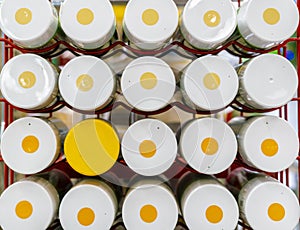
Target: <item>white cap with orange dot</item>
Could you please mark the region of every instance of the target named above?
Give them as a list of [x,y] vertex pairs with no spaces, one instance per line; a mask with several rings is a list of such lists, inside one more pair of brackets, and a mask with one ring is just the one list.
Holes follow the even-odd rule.
[[58,27],[58,18],[57,13],[55,9],[48,0],[41,0],[37,1],[31,0],[22,0],[22,2],[15,0],[5,0],[1,3],[0,14],[0,26],[2,31],[10,38],[20,45],[27,48],[35,48],[40,47],[44,45],[53,38],[56,32]]
[[44,119],[32,117],[25,117],[17,120],[10,124],[3,134],[1,141],[1,152],[4,162],[13,170],[22,174],[33,174],[43,170],[55,162],[60,153],[61,147],[61,140],[59,131],[54,124]]
[[78,229],[110,229],[112,225],[116,215],[118,208],[118,204],[116,195],[111,187],[110,187],[102,181],[94,179],[85,179],[73,187],[64,197],[60,205],[59,212],[59,218],[62,225],[63,229],[67,230]]
[[292,36],[295,32],[298,26],[299,22],[299,14],[297,6],[293,0],[276,0],[278,1],[268,0],[263,1],[257,0],[253,0],[244,3],[241,7],[238,12],[238,28],[240,33],[247,43],[258,48],[269,48],[278,44]]
[[48,61],[37,55],[33,54],[22,54],[17,56],[16,56],[7,62],[4,66],[1,72],[1,91],[5,99],[14,106],[25,109],[38,109],[46,107],[54,101],[58,93],[57,80],[58,74],[56,70]]
[[237,22],[236,17],[236,12],[235,8],[230,0],[189,0],[185,6],[180,19],[180,28],[183,35],[187,42],[193,46],[197,48],[206,50],[215,48],[219,46],[223,43],[232,35],[235,30]]
[[236,157],[237,151],[237,141],[235,135],[229,126],[224,122],[214,118],[203,118],[191,121],[182,129],[179,144],[180,152],[190,166],[199,172],[207,174],[216,174],[228,169]]
[[85,49],[95,49],[99,48],[109,41],[112,37],[115,31],[116,20],[112,6],[109,0],[87,0],[83,1],[71,0],[66,0],[61,4],[59,13],[60,19],[60,24],[64,32],[67,36],[74,44],[80,48]]
[[162,108],[166,106],[173,97],[175,91],[176,85],[175,77],[173,72],[169,65],[162,60],[155,57],[145,56],[147,57],[141,57],[134,60],[126,67],[121,78],[121,84],[122,92],[127,102],[137,109],[143,111],[154,111]]
[[100,59],[92,56],[81,56],[73,59],[66,64],[62,70],[60,74],[59,81],[59,86],[60,92],[63,98],[68,104],[77,109],[84,110],[95,110],[103,108],[113,100],[116,89],[116,79],[114,76],[112,71],[106,63]]
[[158,120],[152,119],[143,119],[132,124],[125,133],[122,140],[122,155],[125,161],[130,168],[139,174],[146,176],[153,176],[158,175],[164,172],[171,167],[176,157],[177,151],[177,144],[175,136],[171,129],[164,123]]
[[136,46],[142,49],[150,50],[159,48],[165,45],[175,32],[178,24],[178,11],[176,5],[173,0],[166,0],[162,1],[158,0],[146,1],[132,0],[127,3],[124,16],[123,25],[124,31],[129,40]]
[[235,70],[228,61],[220,57],[216,56],[205,56],[197,59],[192,62],[188,67],[184,69],[180,84],[183,93],[184,99],[187,104],[193,108],[201,110],[216,110],[224,108],[230,104],[234,99],[238,91],[238,79],[237,74]]

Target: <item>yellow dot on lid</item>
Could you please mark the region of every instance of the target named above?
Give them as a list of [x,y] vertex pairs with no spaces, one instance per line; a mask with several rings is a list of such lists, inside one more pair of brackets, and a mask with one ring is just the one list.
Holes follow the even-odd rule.
[[30,154],[36,152],[38,150],[39,146],[39,142],[38,138],[34,137],[36,136],[29,135],[31,136],[26,136],[22,141],[22,148],[24,152],[25,150],[25,152]]
[[218,74],[214,73],[209,73],[205,75],[203,79],[203,83],[206,88],[210,90],[214,90],[218,88],[220,85],[220,76],[219,78]]
[[153,9],[148,9],[144,11],[142,15],[142,20],[145,24],[149,26],[153,26],[153,25],[157,24],[157,23],[159,19],[159,15],[157,11]]
[[150,72],[147,72],[143,74],[140,78],[140,83],[143,88],[149,90],[149,89],[153,89],[157,84],[157,79],[156,75]]
[[279,147],[277,142],[273,139],[265,139],[261,144],[261,150],[264,155],[270,157],[275,156],[278,152]]
[[156,145],[153,141],[149,140],[145,140],[141,142],[139,148],[140,153],[143,157],[148,158],[149,158],[153,157],[156,153]]
[[94,222],[95,218],[95,214],[93,210],[89,208],[85,207],[85,208],[80,209],[77,215],[77,219],[80,224],[84,226],[88,226],[92,224]]
[[285,216],[285,209],[281,204],[277,203],[274,203],[270,205],[268,209],[268,215],[271,220],[276,221],[281,221]]
[[15,19],[18,24],[23,25],[29,24],[32,20],[32,13],[30,9],[26,8],[20,8],[20,9],[16,11],[15,15]]
[[92,88],[94,84],[93,78],[90,76],[86,74],[83,74],[79,76],[76,81],[76,85],[79,90],[86,92],[92,89]]
[[21,73],[18,79],[18,82],[21,87],[27,89],[32,88],[34,86],[36,82],[36,78],[35,74],[29,71],[24,71],[26,72]]
[[212,205],[207,208],[205,213],[206,217],[206,218],[210,223],[215,224],[220,223],[218,222],[222,221],[223,217],[223,211],[220,207],[215,205]]
[[15,208],[15,212],[17,216],[18,217],[22,219],[26,219],[30,217],[31,216],[33,212],[33,208],[31,203],[25,200],[18,202]]
[[207,155],[213,155],[217,153],[218,149],[218,143],[216,139],[209,137],[211,138],[206,138],[202,141],[201,146],[202,152]]
[[92,23],[94,19],[94,15],[93,11],[87,8],[82,8],[84,9],[79,10],[77,14],[77,21],[82,25],[88,25]]
[[263,13],[263,18],[266,23],[270,25],[274,25],[278,23],[280,20],[280,15],[279,11],[274,8],[267,8]]
[[149,205],[144,205],[140,210],[140,216],[143,221],[147,223],[151,223],[155,221],[157,219],[158,213],[156,208],[152,205],[147,204]]
[[221,20],[221,16],[220,15],[217,11],[211,10],[210,10],[206,12],[203,17],[204,23],[209,27],[215,27],[219,25]]

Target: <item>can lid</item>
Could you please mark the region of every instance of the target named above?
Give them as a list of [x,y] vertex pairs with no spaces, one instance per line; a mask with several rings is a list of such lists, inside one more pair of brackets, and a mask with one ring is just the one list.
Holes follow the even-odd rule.
[[[162,60],[155,57],[145,56],[147,57],[141,57],[134,60],[126,67],[121,78],[121,86],[123,94],[127,101],[134,107],[142,111],[154,111],[162,108],[166,106],[169,102],[173,96],[175,91],[176,85],[175,78],[174,74],[168,64]],[[157,0],[152,2],[158,2]]]
[[299,145],[299,141],[296,133],[292,126],[286,121],[284,119],[273,116],[262,116],[249,121],[248,125],[241,129],[239,135],[239,143],[245,154],[241,154],[256,167],[261,170],[269,172],[275,172],[284,170],[292,165],[298,155]]
[[10,124],[3,134],[1,142],[1,152],[4,162],[13,170],[22,174],[33,174],[41,171],[46,168],[57,158],[60,151],[60,142],[57,131],[52,128],[45,120],[33,117],[25,117],[17,120]]
[[224,122],[214,118],[203,118],[192,121],[185,128],[181,135],[179,145],[180,151],[183,156],[189,165],[193,168],[199,172],[207,174],[216,174],[221,172],[228,168],[233,162],[236,156],[237,152],[237,141],[235,136],[233,132],[229,126]]
[[126,195],[123,206],[122,211],[122,215],[124,223],[127,229],[174,229],[177,223],[178,215],[178,207],[175,199],[171,191],[165,187],[160,185],[154,184],[149,184],[145,183],[144,185],[141,185],[133,189]]
[[116,85],[116,80],[113,75],[112,71],[106,63],[100,59],[92,56],[80,56],[73,59],[69,62],[65,66],[60,74],[59,80],[59,84],[60,92],[63,98],[68,104],[77,109],[84,110],[95,110],[104,106],[108,103],[109,99],[115,91]]
[[30,181],[21,181],[15,183],[7,188],[2,194],[0,198],[0,209],[1,213],[0,218],[1,226],[5,229],[46,229],[51,223],[55,217],[56,211],[58,205],[53,200],[49,191],[47,191],[45,187],[37,183]]
[[129,167],[133,170],[139,174],[146,176],[153,176],[158,175],[164,172],[171,167],[176,157],[177,153],[177,142],[174,134],[170,128],[164,123],[158,120],[152,119],[144,119],[138,121],[131,125],[125,133],[122,140],[122,154],[124,159]]

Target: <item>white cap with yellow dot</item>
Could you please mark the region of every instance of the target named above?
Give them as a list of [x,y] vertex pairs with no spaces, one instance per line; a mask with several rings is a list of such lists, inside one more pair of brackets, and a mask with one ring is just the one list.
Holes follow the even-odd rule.
[[10,38],[22,46],[29,48],[36,48],[45,45],[53,37],[56,32],[58,25],[58,18],[57,13],[55,9],[48,0],[41,0],[37,1],[31,0],[22,0],[22,2],[15,0],[5,0],[1,3],[0,14],[0,26],[2,31]]
[[174,74],[168,64],[162,60],[155,57],[145,56],[147,57],[141,57],[134,60],[126,67],[121,78],[121,84],[122,92],[126,100],[134,107],[139,110],[144,111],[154,111],[162,108],[166,106],[172,98],[174,94],[176,86],[175,78]]
[[146,176],[153,176],[158,175],[164,172],[171,167],[176,157],[177,151],[177,142],[174,134],[170,128],[164,123],[158,120],[152,119],[144,119],[138,121],[131,125],[125,133],[122,140],[122,155],[125,161],[130,168],[139,174]]
[[184,98],[186,103],[192,107],[201,110],[216,110],[221,109],[227,106],[232,102],[236,95],[238,91],[238,78],[237,74],[235,70],[228,61],[220,57],[216,56],[205,56],[197,59],[192,62],[183,72],[180,83]]
[[275,180],[268,179],[256,178],[251,181],[244,186],[239,195],[239,199],[240,209],[243,217],[248,224],[254,229],[263,229],[267,226],[271,229],[294,229],[299,222],[299,204],[298,199],[294,192],[291,189]]
[[263,1],[259,0],[253,0],[244,3],[239,10],[237,18],[238,18],[238,27],[239,31],[242,36],[249,44],[259,48],[269,48],[278,44],[292,36],[295,32],[298,26],[299,22],[299,14],[297,6],[293,0],[279,0],[275,1],[271,0],[267,0]]
[[71,40],[75,45],[83,49],[96,49],[102,46],[110,40],[114,34],[116,22],[114,12],[111,3],[107,0],[87,0],[83,1],[71,0],[65,0],[61,5],[59,14],[60,18],[60,24],[64,32]]
[[126,7],[123,21],[124,31],[129,40],[136,46],[142,49],[150,50],[159,48],[166,44],[171,37],[175,32],[178,25],[178,11],[176,5],[173,0],[166,0],[162,1],[158,0],[146,1],[132,0],[128,2]]
[[242,67],[243,71],[239,74],[240,80],[240,86],[239,93],[243,100],[249,105],[255,108],[261,109],[276,108],[281,106],[289,102],[295,94],[298,86],[298,76],[296,70],[290,61],[288,61],[284,56],[273,54],[263,54],[247,62],[245,68]]
[[57,211],[59,202],[58,195],[55,189],[51,184],[44,180],[44,183],[39,183],[25,179],[21,181],[15,183],[10,186],[1,194],[0,201],[0,213],[1,211],[0,219],[1,227],[4,229],[22,229],[26,230],[37,229],[46,229],[52,222],[56,216]]
[[116,80],[113,73],[109,67],[105,62],[98,58],[91,56],[80,56],[73,59],[66,64],[62,70],[60,74],[59,81],[59,86],[60,92],[63,98],[68,104],[77,109],[84,110],[96,110],[102,108],[108,104],[113,98],[116,88]]
[[122,209],[122,216],[126,229],[143,229],[148,230],[159,229],[170,230],[174,230],[177,223],[178,215],[178,206],[175,198],[171,191],[167,186],[156,181],[151,182],[147,180],[143,182],[139,182],[138,185],[134,185],[132,189],[130,189],[125,198]]
[[103,182],[95,179],[85,179],[78,184],[69,191],[64,197],[60,205],[59,212],[59,218],[62,225],[63,229],[67,230],[78,229],[110,229],[112,225],[115,218],[118,207],[117,199],[116,196],[111,188]]
[[5,99],[14,106],[25,109],[37,109],[45,107],[55,100],[58,91],[57,82],[58,73],[48,61],[37,55],[33,54],[21,54],[8,61],[4,66],[1,72],[1,91]]
[[299,144],[299,139],[293,127],[286,121],[284,119],[273,116],[258,116],[250,119],[243,125],[238,134],[239,152],[246,163],[263,171],[272,172],[282,171],[291,166],[298,156]]
[[235,229],[237,225],[239,216],[239,212],[237,203],[235,199],[231,193],[223,186],[219,182],[212,180],[199,180],[190,184],[185,190],[181,199],[181,208],[184,219],[189,229],[210,229],[214,230],[227,229]]
[[228,168],[233,162],[236,156],[237,152],[237,141],[235,135],[229,126],[224,122],[214,118],[201,118],[190,122],[182,129],[179,144],[180,151],[182,155],[190,166],[199,172],[207,174],[214,174],[219,173],[223,171]]
[[236,12],[235,8],[230,0],[189,0],[185,6],[181,16],[180,27],[182,33],[185,39],[193,46],[200,49],[212,49],[217,47],[224,42],[232,35],[235,30],[237,22],[236,17]]
[[17,120],[10,124],[3,134],[1,141],[1,152],[4,162],[13,170],[22,174],[33,174],[42,171],[53,163],[57,158],[60,152],[61,143],[58,130],[55,127],[45,120],[33,117],[25,117]]

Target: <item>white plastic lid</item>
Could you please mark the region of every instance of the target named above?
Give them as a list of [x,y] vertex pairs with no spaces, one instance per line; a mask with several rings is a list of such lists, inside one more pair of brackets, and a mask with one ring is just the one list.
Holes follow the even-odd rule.
[[295,194],[289,188],[282,184],[277,182],[265,182],[251,189],[248,193],[247,198],[243,200],[245,209],[244,211],[247,221],[253,229],[264,229],[267,225],[269,229],[279,230],[284,229],[294,229],[299,221],[299,205],[298,200]]
[[123,219],[126,229],[137,230],[143,229],[147,230],[160,229],[169,230],[173,230],[177,224],[178,214],[178,207],[174,196],[171,191],[164,186],[150,183],[148,184],[147,183],[138,186],[130,191],[126,196],[123,204],[122,211],[122,215]]
[[214,230],[227,229],[235,229],[237,225],[239,216],[239,211],[237,203],[235,199],[231,193],[227,189],[221,185],[217,184],[204,184],[195,182],[188,187],[189,191],[184,193],[183,201],[181,202],[182,206],[182,211],[184,219],[189,229],[210,229]]
[[177,153],[177,142],[174,134],[170,128],[164,123],[158,120],[152,119],[144,119],[138,121],[131,125],[125,133],[122,140],[122,154],[125,161],[130,168],[139,174],[146,176],[151,176],[158,175],[164,172],[171,167],[176,157]]
[[8,102],[17,107],[25,109],[35,109],[47,106],[47,103],[50,103],[50,99],[56,94],[57,88],[57,73],[48,61],[37,55],[31,54],[22,54],[13,58],[6,63],[3,68],[1,72],[1,89],[3,96]]
[[13,40],[31,48],[35,48],[43,45],[48,42],[55,33],[58,25],[58,20],[57,13],[53,9],[50,2],[47,0],[22,0],[21,2],[18,0],[4,0],[1,5],[0,12],[0,25],[1,29],[7,36]]
[[80,229],[109,229],[112,225],[116,215],[117,204],[116,203],[116,198],[111,189],[106,185],[102,182],[90,179],[86,179],[84,183],[82,182],[71,189],[64,197],[60,205],[59,214],[59,218],[62,225],[63,229],[67,230]]
[[173,0],[166,0],[162,1],[160,0],[144,1],[136,0],[132,0],[127,3],[125,11],[123,23],[124,25],[124,31],[129,39],[133,41],[135,45],[141,48],[146,49],[155,49],[163,46],[166,41],[174,34],[178,25],[178,12],[177,7]]
[[241,26],[240,18],[246,21],[247,26],[252,33],[259,38],[266,41],[279,42],[283,41],[287,39],[292,36],[295,32],[298,26],[299,22],[299,13],[296,4],[293,0],[263,0],[265,1],[257,0],[252,0],[247,3],[246,8],[244,15],[242,14],[238,14],[238,26]]
[[261,116],[248,121],[246,125],[240,130],[238,139],[240,151],[243,157],[254,166],[264,171],[273,172],[281,171],[291,166],[298,156],[299,146],[299,139],[293,127],[285,120],[274,116]]
[[199,172],[207,174],[216,174],[221,172],[228,168],[233,162],[236,156],[237,152],[237,141],[235,136],[233,132],[229,126],[224,122],[214,118],[202,118],[193,121],[186,125],[188,127],[184,127],[181,135],[179,145],[180,151],[183,156],[189,165],[193,168]]
[[65,0],[61,5],[59,14],[60,18],[60,24],[65,34],[74,41],[82,48],[89,49],[94,49],[100,47],[110,40],[113,35],[115,28],[116,21],[115,20],[115,15],[111,3],[107,0],[86,0],[82,1],[72,0]]
[[108,65],[100,59],[92,56],[80,56],[73,59],[66,64],[62,70],[60,74],[59,80],[59,84],[60,92],[63,98],[68,104],[77,109],[84,110],[93,110],[101,108],[109,103],[112,96],[116,88],[116,81],[112,72]]
[[293,65],[285,58],[279,55],[273,54],[264,54],[252,59],[247,66],[244,73],[242,77],[243,84],[241,84],[243,88],[254,103],[264,108],[274,108],[279,107],[285,104],[291,100],[296,92],[298,85],[298,76],[296,71]]
[[146,57],[141,57],[134,60],[126,67],[121,78],[121,84],[122,92],[127,101],[134,107],[139,110],[144,111],[154,111],[162,108],[166,106],[169,102],[173,96],[175,91],[176,85],[175,78],[174,74],[169,66],[163,60],[153,57],[148,56]]
[[[1,227],[4,229],[22,229],[26,230],[39,229],[46,229],[52,222],[55,216],[59,204],[55,202],[55,198],[59,198],[57,194],[52,194],[51,195],[51,190],[55,191],[51,184],[47,185],[51,187],[50,191],[44,186],[38,183],[31,181],[23,181],[17,182],[7,188],[2,194],[0,198],[0,213],[1,211],[0,219]],[[52,196],[56,195],[56,197]]]
[[184,71],[181,81],[181,86],[187,95],[190,100],[199,108],[203,110],[216,110],[221,109],[227,106],[232,102],[236,95],[238,91],[238,77],[236,72],[229,62],[222,58],[217,56],[205,56],[197,59],[190,64]]
[[41,171],[49,166],[56,160],[60,151],[60,140],[58,135],[58,131],[53,129],[45,120],[32,117],[25,117],[17,120],[10,124],[3,134],[1,141],[1,152],[4,162],[13,170],[22,174],[33,174]]
[[189,0],[185,6],[181,16],[181,28],[183,35],[187,40],[192,45],[198,48],[202,48],[207,49],[213,48],[217,46],[221,43],[227,40],[235,30],[237,24],[236,15],[236,10],[231,1],[229,0]]

